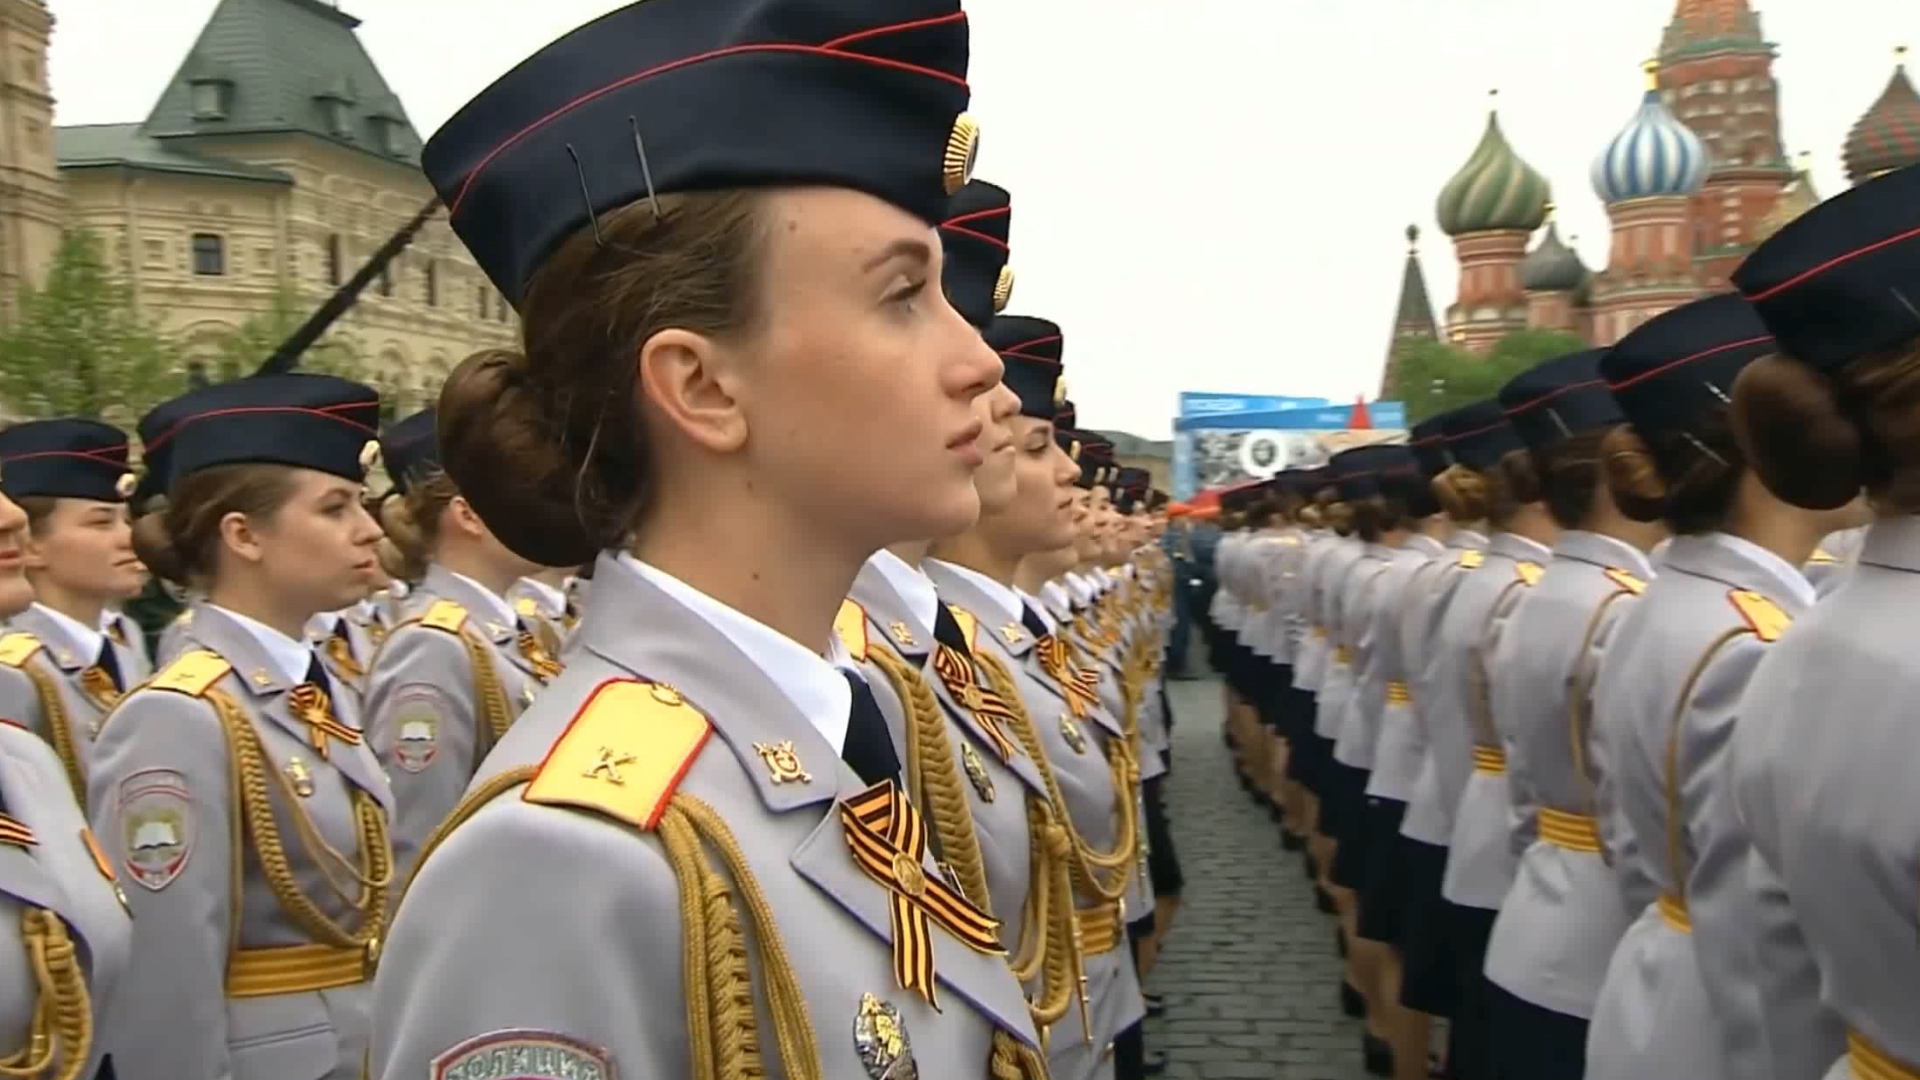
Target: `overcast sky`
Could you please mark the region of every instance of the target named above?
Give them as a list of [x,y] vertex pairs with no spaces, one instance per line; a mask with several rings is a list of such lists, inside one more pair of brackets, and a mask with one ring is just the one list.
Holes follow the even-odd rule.
[[[1521,155],[1551,180],[1564,234],[1578,234],[1582,257],[1597,270],[1606,259],[1608,222],[1587,178],[1590,161],[1639,106],[1642,62],[1655,52],[1674,0],[965,0],[973,22],[973,109],[984,130],[978,174],[1013,191],[1014,310],[1060,321],[1068,341],[1067,373],[1084,425],[1165,438],[1180,390],[1318,395],[1343,400],[1376,389],[1393,316],[1409,222],[1421,226],[1423,263],[1437,310],[1452,299],[1456,274],[1449,243],[1433,223],[1434,197],[1481,137],[1489,89],[1497,87],[1502,126]],[[603,0],[341,0],[363,23],[358,33],[423,136],[537,45],[620,4]],[[1812,152],[1818,190],[1828,196],[1846,186],[1839,155],[1849,129],[1887,84],[1895,44],[1920,45],[1920,4],[1912,0],[1759,0],[1764,32],[1778,45],[1784,140],[1790,153]],[[217,0],[49,0],[57,18],[51,67],[59,124],[118,122],[143,119]]]

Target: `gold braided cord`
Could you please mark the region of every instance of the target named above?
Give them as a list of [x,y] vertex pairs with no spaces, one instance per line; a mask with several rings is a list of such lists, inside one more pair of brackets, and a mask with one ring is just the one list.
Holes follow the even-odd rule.
[[[930,685],[920,672],[883,646],[875,646],[867,656],[888,679],[897,697],[908,707],[907,740],[909,784],[913,799],[931,823],[943,856],[956,873],[963,894],[984,912],[993,914],[990,891],[971,806],[964,795],[945,718]],[[1020,942],[1009,955],[1015,978],[1024,986],[1044,975],[1053,976],[1041,984],[1040,1000],[1028,1002],[1035,1024],[1043,1030],[1067,1012],[1077,980],[1078,954],[1069,955],[1071,933],[1055,934],[1062,918],[1072,919],[1072,893],[1067,884],[1067,841],[1043,799],[1028,795],[1028,822],[1030,857],[1028,895]],[[1008,1068],[1018,1068],[1020,1044],[1000,1031],[996,1034],[993,1071],[999,1077],[1003,1055]],[[1016,697],[1009,705],[1018,715],[1024,712]],[[1028,1075],[1016,1070],[1005,1075],[1017,1077]]]
[[[252,840],[256,862],[285,914],[319,944],[376,951],[387,913],[392,866],[390,845],[384,811],[371,795],[355,788],[353,802],[358,828],[358,867],[323,843],[296,797],[285,800],[308,853],[334,886],[326,860],[335,859],[359,886],[359,894],[349,904],[360,916],[358,929],[351,931],[325,913],[300,889],[283,845],[268,786],[268,770],[257,732],[241,708],[224,692],[211,688],[203,696],[214,708],[225,732],[237,796],[236,830],[242,821]],[[239,868],[243,861],[236,847],[234,904],[237,911],[240,903]]]
[[90,1057],[94,1033],[91,996],[66,924],[54,913],[43,908],[26,908],[21,915],[21,937],[38,992],[29,1028],[28,1046],[0,1061],[0,1076],[28,1080],[76,1080]]
[[30,660],[17,668],[29,677],[34,686],[40,707],[47,724],[51,743],[63,766],[80,806],[86,807],[87,786],[78,748],[73,735],[70,718],[60,691],[51,674]]
[[[1133,857],[1136,824],[1132,799],[1123,797],[1129,788],[1126,779],[1129,764],[1124,746],[1115,743],[1109,762],[1119,817],[1120,842],[1112,852],[1100,852],[1090,847],[1073,823],[1053,769],[1041,746],[1024,704],[1015,709],[1016,734],[1040,771],[1056,816],[1067,831],[1072,843],[1072,881],[1084,891],[1102,903],[1120,899],[1127,892],[1127,869]],[[998,694],[1011,703],[1024,702],[1008,671],[997,657],[983,650],[975,658]],[[1120,870],[1113,883],[1101,882],[1100,870]]]
[[883,672],[908,713],[906,727],[908,778],[911,799],[929,821],[944,860],[953,868],[964,896],[983,912],[993,914],[984,862],[970,805],[964,794],[947,725],[931,687],[921,673],[885,647],[877,645],[869,650],[868,659]]

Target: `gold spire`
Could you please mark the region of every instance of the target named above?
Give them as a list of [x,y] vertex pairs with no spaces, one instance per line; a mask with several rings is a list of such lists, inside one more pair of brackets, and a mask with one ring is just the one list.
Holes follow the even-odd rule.
[[1659,90],[1658,72],[1660,67],[1658,59],[1649,59],[1642,63],[1642,70],[1646,77],[1646,90]]
[[1555,219],[1556,204],[1550,200],[1543,205],[1544,221],[1551,222]]
[[1904,59],[1909,47],[1903,44],[1895,47],[1894,52],[1897,67],[1904,66]]

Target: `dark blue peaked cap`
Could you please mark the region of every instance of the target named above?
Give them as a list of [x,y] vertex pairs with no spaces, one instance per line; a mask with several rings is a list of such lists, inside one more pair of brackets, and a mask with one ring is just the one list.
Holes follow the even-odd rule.
[[1704,414],[1730,404],[1733,380],[1748,363],[1775,350],[1775,342],[1749,303],[1738,294],[1724,294],[1697,300],[1666,312],[1641,325],[1615,344],[1601,361],[1600,370],[1625,417],[1643,434],[1687,430]]
[[1859,185],[1808,210],[1757,247],[1734,272],[1731,279],[1777,341],[1780,352],[1817,369],[1836,369],[1854,359],[1920,338],[1920,167],[1909,167]]
[[1411,427],[1409,445],[1422,472],[1429,477],[1437,476],[1453,462],[1447,446],[1445,423],[1448,413],[1443,412],[1418,423]]
[[534,53],[471,100],[425,144],[422,166],[448,210],[451,226],[507,300],[517,306],[530,279],[559,244],[604,214],[660,193],[775,185],[830,185],[867,192],[936,225],[946,217],[947,199],[969,180],[979,129],[966,117],[969,32],[959,0],[641,0],[586,24]]
[[1022,415],[1045,420],[1054,420],[1057,411],[1066,401],[1066,384],[1063,378],[1063,332],[1056,323],[1037,317],[998,315],[984,331],[984,340],[1000,357],[1004,366],[1003,383],[1019,397]]
[[107,502],[124,502],[134,493],[136,480],[129,464],[129,446],[126,434],[114,426],[86,418],[60,418],[22,422],[0,431],[0,487],[11,498],[36,496],[73,498]]
[[404,495],[413,482],[441,465],[437,437],[437,409],[429,408],[387,426],[380,436],[381,456],[395,491]]
[[1406,447],[1375,444],[1348,449],[1334,455],[1327,466],[1336,473],[1332,480],[1338,490],[1342,500],[1350,501],[1370,497],[1380,493],[1379,479],[1382,472],[1402,459],[1401,455],[1410,453]]
[[140,423],[143,439],[145,460],[165,462],[164,486],[167,491],[183,477],[207,468],[230,464],[275,464],[309,468],[359,482],[376,458],[379,396],[371,387],[329,375],[292,373],[235,379],[201,389],[157,406]]
[[1512,378],[1498,393],[1498,399],[1514,431],[1533,450],[1544,450],[1573,435],[1619,423],[1625,418],[1599,371],[1599,360],[1608,350],[1590,349],[1546,361]]
[[1448,453],[1459,463],[1470,469],[1482,472],[1490,470],[1510,452],[1525,449],[1525,444],[1508,421],[1497,399],[1489,399],[1465,406],[1443,415],[1442,420],[1446,432]]
[[1010,195],[1004,188],[978,180],[972,180],[949,200],[946,217],[939,225],[944,254],[942,280],[949,301],[962,316],[984,332],[998,312],[1004,310],[1012,294],[1013,272],[1009,265]]

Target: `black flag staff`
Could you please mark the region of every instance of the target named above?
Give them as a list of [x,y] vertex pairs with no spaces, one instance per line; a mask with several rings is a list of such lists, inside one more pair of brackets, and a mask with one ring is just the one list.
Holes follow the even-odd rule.
[[384,243],[358,271],[338,288],[303,325],[296,329],[253,374],[264,375],[290,372],[296,367],[302,354],[326,332],[334,322],[356,303],[360,294],[411,242],[423,226],[441,207],[436,196],[427,202],[406,224]]

